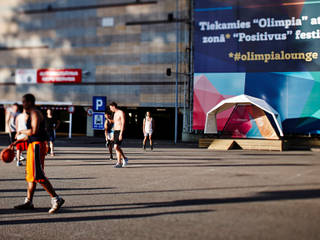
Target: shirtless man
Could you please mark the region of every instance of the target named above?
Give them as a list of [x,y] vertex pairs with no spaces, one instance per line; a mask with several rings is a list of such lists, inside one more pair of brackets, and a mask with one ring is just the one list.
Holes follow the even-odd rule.
[[115,102],[110,103],[110,109],[114,114],[114,147],[116,152],[117,158],[117,164],[113,167],[117,168],[126,167],[128,164],[128,158],[126,158],[121,148],[122,141],[123,139],[123,135],[125,123],[125,116],[124,112],[120,110]]

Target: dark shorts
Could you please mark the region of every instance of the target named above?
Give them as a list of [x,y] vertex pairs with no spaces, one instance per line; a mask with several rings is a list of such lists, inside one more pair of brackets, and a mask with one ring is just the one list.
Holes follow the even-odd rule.
[[106,146],[108,147],[113,145],[114,143],[114,141],[112,140],[108,140],[110,139],[106,140]]
[[118,130],[114,131],[114,144],[119,145],[117,146],[121,146],[122,142],[122,139],[120,142],[119,138],[120,132],[121,131]]
[[18,132],[11,132],[10,134],[9,132],[10,143],[13,143],[15,141],[15,137],[17,133]]
[[48,137],[48,138],[50,142],[54,142],[55,140],[55,136],[56,138],[55,133],[54,131],[50,131],[47,133]]

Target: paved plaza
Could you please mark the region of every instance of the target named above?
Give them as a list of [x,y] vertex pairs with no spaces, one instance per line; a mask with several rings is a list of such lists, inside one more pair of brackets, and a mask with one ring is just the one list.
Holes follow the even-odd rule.
[[[50,204],[48,194],[39,187],[34,199],[36,209],[32,211],[18,211],[13,209],[14,205],[21,203],[26,195],[26,184],[24,180],[24,167],[16,167],[15,163],[8,164],[0,163],[0,239],[84,239],[224,239],[265,239],[316,240],[320,239],[320,152],[304,151],[270,152],[233,151],[217,152],[198,148],[192,144],[184,144],[172,145],[167,142],[157,142],[155,150],[145,152],[132,140],[127,143],[124,149],[129,159],[129,167],[120,169],[113,169],[114,161],[106,160],[106,151],[102,141],[87,139],[69,141],[58,139],[57,155],[46,159],[46,173],[59,193],[66,201],[64,206],[59,213],[52,215],[47,214]],[[2,140],[1,149],[7,144]]]

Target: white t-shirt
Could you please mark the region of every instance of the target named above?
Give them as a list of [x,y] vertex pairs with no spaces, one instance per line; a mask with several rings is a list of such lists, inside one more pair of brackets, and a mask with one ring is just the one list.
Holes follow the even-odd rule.
[[[22,130],[26,130],[27,128],[26,121],[26,117],[27,117],[25,113],[22,113],[18,115],[16,119],[17,123],[17,132]],[[21,134],[17,136],[17,140],[21,139],[27,136],[25,134]]]
[[8,109],[10,116],[9,124],[10,132],[14,132],[18,131],[16,129],[16,122],[15,124],[16,119],[19,114],[18,112],[14,113],[11,109]]
[[149,118],[145,118],[145,132],[148,133],[152,133],[153,129],[152,128],[152,123],[153,119],[151,118],[147,119]]

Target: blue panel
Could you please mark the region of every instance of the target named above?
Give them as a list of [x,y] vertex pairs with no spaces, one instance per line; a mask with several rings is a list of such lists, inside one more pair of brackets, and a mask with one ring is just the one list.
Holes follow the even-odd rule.
[[105,117],[104,113],[93,113],[92,118],[92,125],[93,123],[92,128],[95,130],[104,130],[104,127]]
[[106,97],[104,96],[94,96],[93,99],[93,111],[96,112],[104,112],[106,109]]
[[287,113],[288,101],[285,99],[288,99],[287,90],[287,78],[277,74],[269,73],[247,73],[246,77],[245,90],[245,94],[258,98],[265,100],[269,104],[279,113],[282,120],[287,118],[288,112]]
[[248,73],[246,80],[246,94],[260,98],[265,100],[277,110],[280,114],[282,119],[289,118],[299,117],[301,114],[314,84],[314,81],[308,79],[298,78],[293,74],[292,75],[286,74],[282,75],[281,73]]
[[[218,91],[220,94],[225,95],[230,95],[234,96],[237,95],[244,94],[245,82],[246,73],[204,73],[204,74],[212,84]],[[197,76],[198,74],[194,75]]]
[[291,77],[292,78],[288,78],[288,117],[290,118],[295,117],[299,117],[301,116],[310,94],[315,82],[310,80],[306,79]]

